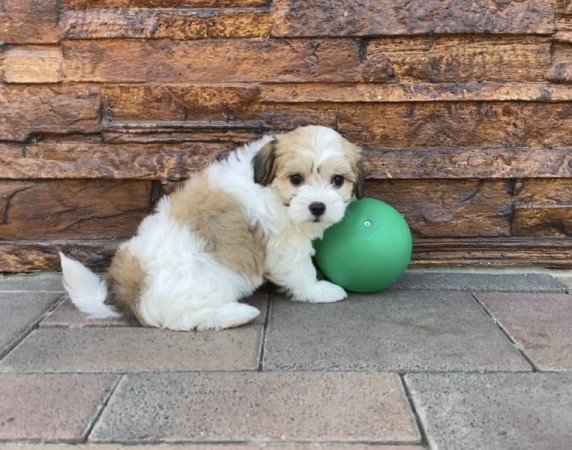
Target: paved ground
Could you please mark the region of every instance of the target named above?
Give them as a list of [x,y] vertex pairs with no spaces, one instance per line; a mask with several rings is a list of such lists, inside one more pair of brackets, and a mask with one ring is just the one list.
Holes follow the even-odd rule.
[[88,445],[103,449],[117,448],[118,444],[178,444],[186,448],[216,449],[231,448],[370,448],[380,446],[386,449],[572,449],[572,294],[572,273],[500,271],[411,271],[392,289],[377,295],[355,295],[341,303],[325,305],[298,304],[268,292],[260,292],[248,301],[264,310],[258,321],[242,328],[218,332],[186,333],[140,328],[119,320],[89,322],[64,300],[58,274],[0,277],[0,447],[35,448],[39,442],[53,443],[52,448],[67,447],[63,443]]

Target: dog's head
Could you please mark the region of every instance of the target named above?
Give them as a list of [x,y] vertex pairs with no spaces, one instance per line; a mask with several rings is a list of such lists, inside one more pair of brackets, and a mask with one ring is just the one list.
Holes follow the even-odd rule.
[[309,126],[300,128],[285,134],[277,135],[275,139],[262,147],[253,160],[255,182],[270,187],[288,210],[288,215],[294,223],[310,222],[320,224],[325,227],[337,222],[343,217],[347,205],[352,199],[361,197],[363,190],[363,175],[360,158],[360,149],[332,129],[321,126]]

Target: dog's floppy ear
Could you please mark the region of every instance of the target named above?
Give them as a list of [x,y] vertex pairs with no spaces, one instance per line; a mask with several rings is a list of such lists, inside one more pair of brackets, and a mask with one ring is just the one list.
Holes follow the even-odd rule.
[[353,168],[356,175],[356,179],[353,190],[353,195],[358,199],[363,197],[364,193],[365,177],[362,161],[360,157],[355,163]]
[[275,176],[275,170],[276,148],[277,140],[273,138],[273,140],[264,145],[255,156],[252,161],[254,172],[254,181],[259,184],[266,186],[271,183]]

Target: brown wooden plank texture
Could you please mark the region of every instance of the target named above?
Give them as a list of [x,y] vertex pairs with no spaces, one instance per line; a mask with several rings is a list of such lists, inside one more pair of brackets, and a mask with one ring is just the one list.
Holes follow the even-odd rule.
[[273,32],[274,36],[349,36],[468,33],[539,34],[551,34],[554,29],[554,3],[541,0],[504,1],[426,0],[422,2],[413,2],[389,0],[365,0],[358,2],[351,0],[309,0],[303,1],[275,0],[273,4],[276,16]]
[[97,10],[73,10],[65,12],[62,19],[62,26],[64,37],[68,39],[102,39],[111,38],[148,39],[165,39],[186,40],[212,38],[262,38],[270,35],[271,25],[270,18],[266,11],[251,10],[245,11],[202,9],[197,10],[133,9],[99,9]]
[[[528,267],[535,265],[552,268],[569,268],[572,255],[572,239],[552,238],[475,238],[459,239],[436,238],[432,239],[416,239],[414,243],[412,266],[501,266],[521,266]],[[0,272],[10,272],[54,269],[59,267],[58,251],[62,251],[92,268],[102,270],[106,269],[120,242],[115,240],[92,240],[16,241],[0,241]]]
[[82,9],[126,8],[222,8],[245,7],[265,6],[269,4],[270,0],[102,0],[95,2],[92,0],[62,0],[62,8],[71,10]]
[[0,85],[0,140],[24,141],[32,135],[40,133],[60,134],[73,133],[94,133],[100,131],[100,109],[101,105],[100,96],[91,88],[80,86],[12,86]]
[[3,69],[3,81],[7,83],[56,83],[62,81],[63,75],[62,70],[63,56],[60,48],[55,46],[17,46],[13,47],[9,47],[5,52],[2,65]]
[[60,40],[60,30],[58,26],[58,12],[59,0],[2,0],[0,7],[0,42],[9,43],[54,43]]
[[279,82],[321,81],[326,82],[359,81],[366,79],[370,81],[385,80],[387,75],[378,71],[373,73],[360,60],[360,48],[354,40],[313,40],[309,39],[289,40],[224,39],[199,41],[144,41],[132,40],[66,41],[63,45],[65,58],[64,71],[66,81],[139,83],[144,82],[169,83],[190,83]]
[[261,87],[260,101],[266,103],[388,103],[427,102],[499,101],[572,101],[572,90],[569,86],[550,83],[532,82],[468,82],[439,83],[407,82],[380,84],[353,83],[349,84],[325,84],[315,83],[293,84],[266,84]]
[[55,182],[33,181],[0,181],[0,210],[1,214],[0,235],[4,239],[47,239],[70,238],[125,238],[133,235],[140,221],[150,210],[151,183],[134,181],[130,182],[68,180]]
[[516,204],[515,208],[512,227],[512,236],[565,237],[572,237],[572,204],[564,205],[520,205]]
[[280,132],[311,123],[334,127],[364,148],[367,194],[389,201],[405,214],[415,235],[414,264],[435,265],[543,265],[572,268],[572,131],[571,41],[572,6],[569,1],[432,0],[413,2],[394,0],[311,0],[305,1],[273,0],[4,0],[0,12],[0,271],[57,268],[57,249],[62,249],[93,267],[104,268],[119,242],[129,237],[157,199],[210,162],[219,151],[231,149],[268,132]]
[[449,147],[494,146],[524,147],[567,146],[572,142],[572,103],[492,102],[467,102],[461,103],[368,104],[338,107],[338,127],[347,137],[367,146],[378,147],[397,147],[402,148],[431,146],[429,147],[445,146]]
[[[236,149],[240,144],[232,142],[222,142],[220,138],[213,142],[158,143],[154,141],[149,143],[125,143],[117,144],[89,141],[46,141],[26,144],[12,143],[0,143],[0,179],[57,179],[72,178],[89,179],[93,178],[118,179],[174,180],[184,179],[191,173],[203,168],[213,160],[217,154],[223,151]],[[572,178],[572,148],[456,148],[384,149],[371,148],[364,151],[364,169],[369,180],[439,179],[507,179],[552,178],[556,184],[563,179]],[[234,137],[239,140],[239,134]]]

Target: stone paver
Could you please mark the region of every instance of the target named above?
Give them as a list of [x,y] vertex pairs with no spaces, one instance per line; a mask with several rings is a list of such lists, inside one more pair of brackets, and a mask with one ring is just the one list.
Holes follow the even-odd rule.
[[[146,328],[121,320],[90,320],[64,299],[59,273],[0,277],[0,447],[12,450],[33,450],[48,442],[47,450],[81,448],[109,450],[128,444],[129,449],[249,450],[258,449],[347,449],[420,450],[424,448],[569,448],[572,435],[572,296],[564,293],[572,272],[453,270],[443,271],[413,269],[395,287],[375,295],[352,295],[344,302],[321,305],[291,302],[272,291],[262,291],[247,301],[263,310],[261,317],[246,327],[218,332],[175,332]],[[429,442],[422,439],[409,405],[412,401]],[[267,330],[264,329],[269,295],[273,295]],[[396,370],[401,372],[408,387],[408,400]],[[535,372],[519,350],[539,369],[550,373]]]
[[489,449],[570,449],[572,437],[572,374],[555,374],[525,373],[515,374],[499,373],[495,374],[414,374],[404,376],[415,406],[432,448]]
[[473,273],[468,271],[452,272],[421,271],[413,270],[405,273],[403,277],[393,285],[391,289],[447,290],[497,291],[555,292],[565,292],[566,288],[559,280],[547,274],[531,273],[495,273],[477,272]]
[[557,277],[558,281],[566,286],[566,289],[568,293],[572,294],[572,275],[567,275],[565,276],[559,276]]
[[[95,326],[140,326],[134,321],[130,321],[123,317],[118,318],[96,319],[90,318],[86,315],[80,312],[68,299],[43,319],[39,326],[59,326],[72,327]],[[268,293],[264,292],[258,292],[243,301],[261,310],[261,315],[252,323],[260,325],[264,324],[267,306]]]
[[39,291],[64,292],[64,290],[61,279],[61,273],[51,272],[43,272],[45,273],[32,274],[0,275],[0,291]]
[[242,450],[268,449],[273,450],[323,449],[332,450],[424,450],[424,447],[417,445],[375,445],[344,443],[337,444],[325,443],[284,443],[286,442],[274,443],[262,442],[258,444],[253,443],[249,444],[241,443],[205,445],[200,443],[192,444],[182,444],[132,445],[88,443],[83,445],[62,443],[58,444],[9,443],[1,445],[3,450],[116,450],[123,447],[127,450]]
[[113,441],[128,442],[151,441],[200,441],[204,442],[258,440],[281,440],[284,436],[292,440],[391,442],[415,443],[421,439],[399,379],[396,375],[383,373],[270,373],[219,372],[215,373],[159,374],[130,374],[121,382],[88,439],[98,442]]
[[35,330],[6,357],[0,363],[0,372],[114,372],[137,371],[222,370],[256,370],[258,366],[262,328],[256,324],[235,329],[216,332],[178,332],[138,327],[124,327],[42,328]]
[[474,370],[531,370],[530,366],[518,351],[468,292],[409,291],[387,291],[377,295],[352,295],[348,300],[332,304],[314,304],[300,303],[274,298],[271,303],[271,311],[264,353],[264,369],[275,370]]
[[72,327],[95,326],[105,327],[106,326],[139,326],[135,321],[130,321],[123,317],[115,318],[93,319],[82,313],[73,305],[69,299],[66,299],[65,301],[43,319],[39,324],[41,327],[48,326]]
[[10,374],[0,374],[0,440],[14,440],[18,439],[35,440],[55,440],[76,441],[84,438],[87,433],[89,424],[93,421],[104,400],[117,380],[113,375],[80,375],[68,374],[64,375]]
[[57,293],[43,292],[0,292],[0,356],[5,352],[30,330],[41,317],[61,298],[61,294]]
[[508,333],[514,341],[520,345],[531,360],[540,370],[572,370],[572,295],[562,294],[496,293],[480,293],[476,296]]

